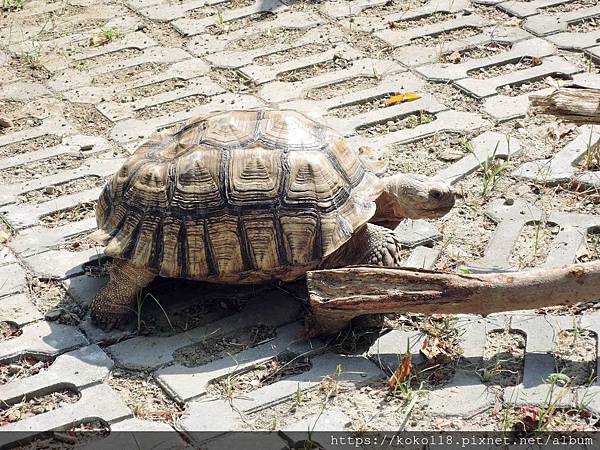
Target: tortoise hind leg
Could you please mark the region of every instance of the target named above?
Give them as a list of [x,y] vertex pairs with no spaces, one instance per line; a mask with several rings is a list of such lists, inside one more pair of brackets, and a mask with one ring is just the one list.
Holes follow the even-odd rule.
[[114,260],[109,270],[110,279],[106,285],[98,292],[91,305],[91,320],[105,330],[123,326],[127,323],[135,311],[139,292],[151,282],[155,278],[155,274],[144,268],[137,267],[124,260]]

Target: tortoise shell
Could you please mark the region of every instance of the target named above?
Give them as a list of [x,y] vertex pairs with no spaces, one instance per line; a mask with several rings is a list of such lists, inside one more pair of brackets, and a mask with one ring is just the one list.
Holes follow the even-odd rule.
[[96,208],[98,230],[91,237],[105,246],[107,256],[128,260],[135,265],[149,268],[162,276],[222,282],[251,283],[272,279],[293,280],[314,267],[348,240],[355,230],[367,222],[375,212],[375,201],[384,187],[367,158],[361,158],[359,151],[350,147],[340,135],[323,124],[295,111],[224,111],[192,120],[182,125],[156,134],[136,150],[104,188]]

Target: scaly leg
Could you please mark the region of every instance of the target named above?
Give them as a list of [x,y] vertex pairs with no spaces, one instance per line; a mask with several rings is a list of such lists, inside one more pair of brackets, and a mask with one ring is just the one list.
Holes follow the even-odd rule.
[[384,267],[399,267],[401,264],[401,245],[400,241],[394,232],[387,228],[369,223],[357,230],[350,240],[343,245],[342,247],[325,259],[320,269],[337,268],[353,265],[376,265]]
[[151,282],[155,278],[156,274],[151,272],[146,269],[134,266],[124,260],[114,260],[109,271],[110,279],[104,288],[99,291],[91,305],[91,320],[105,330],[108,330],[125,325],[136,310],[136,305],[139,292]]
[[[385,267],[401,267],[401,242],[393,231],[384,227],[372,224],[367,224],[355,232],[352,238],[339,249],[327,258],[320,268],[325,269],[339,268],[352,265],[375,265]],[[376,327],[382,327],[385,315],[381,314],[359,316],[352,321],[357,328]]]

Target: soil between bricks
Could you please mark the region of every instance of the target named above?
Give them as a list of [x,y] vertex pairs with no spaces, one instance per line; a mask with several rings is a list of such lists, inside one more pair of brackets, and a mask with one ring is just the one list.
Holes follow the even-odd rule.
[[[480,257],[496,226],[483,212],[490,201],[503,198],[522,198],[548,209],[599,214],[600,210],[598,194],[577,192],[569,186],[551,187],[512,178],[509,172],[523,162],[553,155],[568,142],[569,136],[558,141],[548,138],[546,128],[551,119],[527,117],[488,127],[521,139],[524,155],[511,161],[484,196],[482,167],[456,185],[459,201],[454,210],[437,223],[444,238],[434,246],[443,252],[437,268],[449,270]],[[408,398],[391,395],[383,379],[365,386],[340,383],[334,394],[325,385],[265,412],[252,415],[249,427],[277,428],[320,411],[323,405],[338,407],[351,416],[351,429],[396,429],[404,421]],[[390,173],[407,170],[431,175],[467,153],[463,142],[473,136],[460,133],[443,133],[407,144],[390,146]],[[148,374],[116,369],[111,382],[128,400],[129,406],[138,417],[172,423],[180,412]],[[143,314],[142,334],[170,335],[231,314],[236,307],[222,307],[216,299],[207,306],[190,305],[179,314],[171,316],[176,330],[169,329],[158,307],[148,307]],[[500,375],[492,373],[489,385],[513,385],[519,381],[524,341],[522,335],[489,334],[485,358]],[[427,394],[418,394],[418,400],[407,423],[408,429],[501,429],[503,411],[498,405],[472,418],[433,418],[427,411]],[[595,337],[572,332],[559,336],[556,366],[582,385],[594,373],[589,370],[595,349]],[[273,334],[269,329],[254,334],[245,329],[246,335],[226,336],[222,342],[210,342],[178,355],[185,364],[196,365],[222,356],[224,351],[256,345]],[[541,264],[554,232],[544,224],[537,232],[533,226],[526,227],[515,247],[511,261],[524,267]],[[113,125],[89,105],[71,105],[65,102],[65,117],[81,132],[108,137]],[[80,312],[59,286],[45,282],[33,287],[31,294],[37,307],[44,313],[60,307],[68,313],[78,317]],[[57,158],[0,173],[3,180],[22,181],[37,178],[52,171],[78,167],[84,162],[76,156],[73,160]],[[269,29],[257,35],[251,35],[230,44],[227,49],[243,49],[295,42],[305,31]],[[381,81],[375,77],[360,77],[310,90],[308,99],[327,99],[375,86]],[[426,83],[426,89],[441,102],[457,110],[475,112],[480,110],[480,104],[449,85]],[[168,65],[147,63],[95,77],[94,84],[109,86],[164,71]],[[25,81],[44,82],[50,73],[22,58],[12,58],[0,71]],[[169,25],[148,23],[145,31],[163,46],[182,47],[188,42]],[[390,59],[392,55],[384,44],[363,34],[353,33],[347,43],[373,57]],[[54,135],[0,147],[0,157],[42,149],[59,143]],[[214,71],[213,76],[230,92],[253,92],[254,86],[234,71]],[[483,46],[453,55],[440,55],[444,62],[455,63],[499,53],[507,48]],[[365,10],[360,15],[383,15],[421,6],[424,2],[391,1]],[[85,70],[139,55],[140,51],[130,49],[76,64],[79,69]],[[471,5],[470,10],[503,24],[516,25],[520,22],[494,7]],[[451,39],[461,39],[481,30],[463,29],[453,33],[414,40],[420,45],[441,45]],[[171,81],[139,88],[127,95],[145,97],[183,87]],[[550,86],[544,79],[498,90],[505,95],[519,95]],[[255,19],[273,19],[275,15],[259,15],[226,24],[224,30],[213,24],[209,31],[220,35],[248,25]],[[384,106],[382,98],[333,113],[342,117]],[[577,258],[582,261],[598,258],[598,239],[592,234]],[[596,311],[597,305],[586,304],[564,309],[545,308],[541,313],[583,313]],[[15,127],[0,132],[4,135],[39,125],[39,120],[34,117],[15,120]],[[267,366],[240,379],[245,389],[254,389],[255,380],[270,371]],[[544,9],[543,14],[588,6],[584,0]],[[558,424],[567,428],[581,425],[584,420],[564,412]],[[598,29],[597,19],[571,24],[571,30],[585,31]],[[396,22],[395,27],[416,26],[450,18],[439,15],[417,22]],[[76,208],[54,223],[65,224],[83,217]],[[407,123],[385,123],[380,134],[409,127]],[[281,53],[257,61],[265,64],[282,62],[285,55]],[[28,203],[52,195],[33,191],[25,196]],[[75,236],[67,245],[79,243],[73,250],[89,248],[83,239]],[[2,340],[20,331],[2,324]],[[162,302],[167,296],[161,296],[160,285],[154,285],[150,291]],[[328,70],[314,72],[294,73],[296,79],[303,79]],[[87,187],[77,184],[65,187],[70,193]],[[14,362],[29,376],[28,362]],[[149,113],[151,117],[164,111],[162,105]],[[588,61],[579,62],[579,66],[587,71]],[[233,3],[223,7],[239,7],[245,3]],[[589,71],[599,71],[592,63]],[[488,72],[489,77],[502,72]]]

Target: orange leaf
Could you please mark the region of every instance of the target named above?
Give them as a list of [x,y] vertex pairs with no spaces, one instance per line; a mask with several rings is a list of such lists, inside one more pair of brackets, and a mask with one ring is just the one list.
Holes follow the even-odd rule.
[[417,94],[408,92],[410,93],[397,93],[391,97],[387,100],[387,106],[391,106],[404,102],[417,100],[421,98],[421,96]]
[[393,374],[388,381],[388,385],[391,389],[395,389],[398,382],[404,382],[408,377],[412,369],[412,355],[408,352],[402,355],[400,365]]

